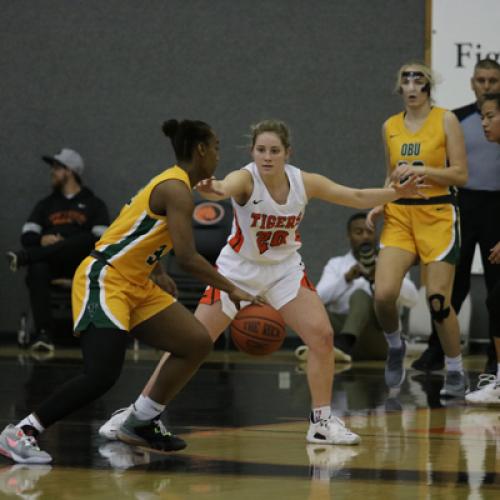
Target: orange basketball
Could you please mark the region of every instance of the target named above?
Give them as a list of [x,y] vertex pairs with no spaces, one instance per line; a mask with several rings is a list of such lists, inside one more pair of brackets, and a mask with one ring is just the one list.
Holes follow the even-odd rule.
[[285,325],[280,313],[270,306],[266,305],[261,306],[252,304],[240,310],[231,323],[231,338],[239,350],[252,355],[264,355],[272,353],[280,348],[285,338],[286,334]]

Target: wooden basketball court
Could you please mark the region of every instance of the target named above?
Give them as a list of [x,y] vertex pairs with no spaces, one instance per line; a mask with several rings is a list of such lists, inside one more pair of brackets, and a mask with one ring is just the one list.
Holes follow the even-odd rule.
[[[497,408],[467,407],[462,403],[446,405],[438,398],[444,375],[408,371],[406,380],[399,393],[389,393],[384,384],[382,362],[337,365],[333,408],[363,440],[359,446],[335,446],[307,445],[305,441],[309,400],[304,367],[296,362],[289,351],[281,351],[268,357],[254,358],[235,352],[215,352],[169,408],[165,423],[188,441],[188,449],[171,455],[154,454],[116,442],[106,442],[96,432],[112,411],[134,400],[159,357],[154,351],[131,352],[118,385],[101,400],[57,424],[42,436],[39,444],[55,457],[52,466],[15,465],[0,457],[0,498],[91,499],[251,499],[410,498],[491,499],[500,497],[500,414]],[[80,361],[78,351],[60,349],[52,359],[38,360],[15,348],[3,348],[0,363],[1,425],[18,421],[56,386],[79,371]],[[467,367],[473,383],[476,379],[484,359],[467,358]]]

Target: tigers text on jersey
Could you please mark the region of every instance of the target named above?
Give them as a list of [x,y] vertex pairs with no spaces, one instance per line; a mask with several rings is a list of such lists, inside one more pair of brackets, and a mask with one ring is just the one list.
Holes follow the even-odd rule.
[[191,190],[189,178],[186,172],[178,166],[173,166],[155,177],[124,206],[118,216],[96,244],[96,248],[117,271],[132,282],[140,285],[145,283],[159,259],[173,247],[168,225],[168,217],[154,214],[150,209],[149,202],[152,191],[159,184],[170,179],[182,181]]
[[241,256],[249,260],[260,263],[274,263],[282,261],[302,247],[298,227],[304,215],[307,198],[301,172],[298,168],[287,164],[284,169],[291,187],[285,204],[279,204],[272,198],[261,177],[255,163],[251,163],[242,168],[251,173],[253,180],[253,190],[250,198],[245,205],[241,206],[232,199],[234,216],[232,232],[228,240],[229,246]]
[[[388,149],[391,170],[395,169],[398,165],[404,162],[416,166],[428,166],[436,168],[447,168],[446,139],[444,124],[444,116],[447,111],[443,108],[433,107],[420,129],[413,133],[406,128],[404,121],[404,112],[391,116],[387,121],[385,127],[385,138]],[[432,186],[424,191],[427,196],[435,196],[446,195],[450,193],[449,187],[436,185],[426,179],[426,183]]]

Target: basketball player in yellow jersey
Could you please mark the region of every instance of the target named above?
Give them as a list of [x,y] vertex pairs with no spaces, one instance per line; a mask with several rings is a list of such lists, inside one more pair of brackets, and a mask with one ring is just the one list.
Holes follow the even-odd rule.
[[377,263],[375,278],[375,309],[389,345],[385,371],[386,384],[391,388],[400,386],[404,379],[404,358],[406,347],[401,335],[396,302],[404,276],[412,265],[419,262],[423,268],[431,316],[436,326],[445,355],[447,371],[444,387],[441,391],[442,397],[465,397],[466,384],[460,350],[459,329],[456,315],[450,304],[451,292],[459,249],[458,215],[452,186],[463,186],[467,180],[467,167],[463,133],[454,113],[433,106],[430,96],[434,81],[430,68],[421,64],[411,63],[401,67],[398,73],[396,88],[404,102],[404,111],[389,118],[383,125],[383,138],[386,154],[387,182],[404,179],[414,175],[424,176],[428,198],[406,198],[374,208],[366,220],[372,226],[376,216],[384,213],[384,224],[381,236],[381,249]]
[[0,453],[19,463],[46,463],[52,460],[51,456],[38,448],[36,437],[50,425],[101,396],[112,387],[120,375],[128,342],[128,334],[153,347],[171,353],[156,374],[155,381],[148,395],[139,397],[121,430],[120,439],[126,442],[164,451],[178,450],[187,446],[183,440],[168,433],[157,419],[167,404],[187,382],[211,350],[212,341],[205,327],[183,306],[149,278],[154,271],[158,280],[173,286],[158,264],[162,255],[174,247],[180,265],[203,282],[224,289],[238,308],[240,301],[260,301],[237,287],[221,275],[195,249],[191,223],[194,206],[190,187],[214,174],[218,159],[218,140],[210,126],[203,122],[170,120],[163,125],[163,131],[171,140],[178,164],[157,176],[130,201],[98,242],[94,251],[81,264],[74,277],[72,299],[75,331],[80,337],[84,363],[83,373],[65,384],[33,412],[16,425],[8,425],[0,435]]

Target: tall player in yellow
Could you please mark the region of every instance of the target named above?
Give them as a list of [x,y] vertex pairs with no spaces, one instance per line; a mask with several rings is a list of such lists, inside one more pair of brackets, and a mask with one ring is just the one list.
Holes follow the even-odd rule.
[[417,63],[410,63],[401,67],[398,73],[396,88],[404,102],[404,111],[390,117],[383,125],[383,139],[386,155],[386,183],[414,175],[423,176],[429,188],[425,191],[428,198],[413,198],[401,199],[373,209],[366,220],[372,226],[376,217],[384,213],[384,224],[381,236],[381,249],[377,263],[375,279],[375,309],[389,345],[385,371],[386,384],[391,388],[400,386],[405,377],[404,360],[406,345],[402,339],[396,302],[403,278],[412,265],[419,262],[423,268],[431,317],[435,324],[445,355],[447,373],[441,397],[465,397],[466,384],[461,357],[458,320],[450,302],[451,292],[460,243],[458,220],[453,187],[466,184],[468,174],[463,134],[458,121],[452,112],[433,106],[430,93],[435,80],[429,67]]
[[48,453],[39,449],[36,438],[50,425],[101,396],[114,385],[121,372],[130,335],[153,347],[171,353],[156,373],[156,377],[152,388],[146,397],[140,396],[133,406],[133,410],[120,430],[120,438],[129,443],[166,451],[182,449],[185,445],[183,440],[168,433],[157,419],[165,406],[187,382],[211,350],[212,341],[205,327],[165,289],[172,291],[176,287],[158,264],[161,256],[173,248],[182,267],[202,281],[225,290],[237,307],[240,301],[254,301],[254,297],[240,289],[221,275],[196,251],[191,223],[194,206],[190,187],[213,175],[218,161],[218,139],[209,125],[203,122],[169,120],[163,124],[163,132],[170,138],[175,152],[177,163],[154,178],[129,202],[97,243],[93,252],[81,263],[74,276],[72,291],[74,330],[80,337],[84,364],[83,373],[70,380],[16,425],[8,425],[0,435],[0,453],[19,463],[46,463],[53,460]]

